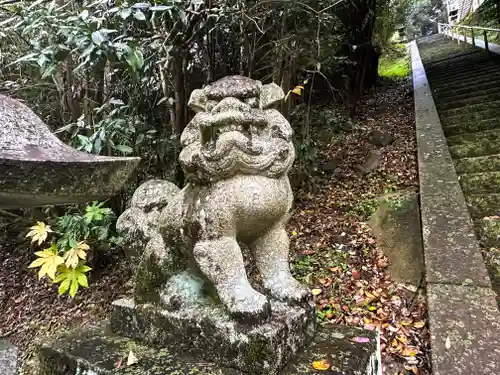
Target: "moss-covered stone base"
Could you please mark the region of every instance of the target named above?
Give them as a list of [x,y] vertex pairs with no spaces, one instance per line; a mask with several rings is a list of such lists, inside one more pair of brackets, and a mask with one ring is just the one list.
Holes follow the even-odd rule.
[[202,353],[205,360],[220,363],[257,375],[275,374],[284,367],[290,358],[312,341],[314,333],[314,306],[309,305],[305,308],[286,304],[281,302],[271,301],[272,315],[264,321],[247,324],[243,324],[231,317],[221,305],[210,300],[199,297],[193,285],[192,298],[184,295],[183,300],[192,302],[173,306],[169,310],[148,304],[135,304],[130,298],[114,302],[110,327],[115,334],[139,340],[153,347],[166,347],[173,345],[185,352],[194,355],[198,352]]
[[[214,364],[202,359],[208,352],[199,350],[196,356],[188,356],[181,347],[154,349],[128,339],[110,335],[101,329],[74,331],[42,346],[39,353],[39,370],[37,375],[187,375],[191,374],[204,375],[243,375],[249,373],[228,367],[226,363]],[[341,326],[324,326],[318,330],[312,343],[292,360],[285,369],[273,374],[290,375],[310,375],[314,374],[345,375],[381,375],[381,368],[378,336],[374,332]],[[316,370],[312,367],[312,362],[318,360],[326,360],[331,367],[326,371]],[[139,362],[127,367],[127,358],[131,350]]]

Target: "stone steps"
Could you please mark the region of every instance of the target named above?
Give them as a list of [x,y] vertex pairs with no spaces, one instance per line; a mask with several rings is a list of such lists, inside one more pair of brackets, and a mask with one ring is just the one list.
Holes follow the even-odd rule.
[[428,64],[430,69],[426,69],[426,73],[428,73],[431,75],[437,72],[442,71],[443,66],[449,67],[449,63],[449,62],[453,60],[453,66],[450,67],[452,69],[445,72],[448,72],[458,70],[464,66],[470,65],[470,61],[480,61],[489,60],[487,55],[481,51],[473,51],[465,55],[460,53],[454,53],[455,58],[451,57],[451,56],[442,60],[439,62],[435,62]]
[[437,71],[433,74],[429,73],[429,79],[436,85],[444,85],[451,81],[454,81],[458,79],[463,80],[461,79],[468,80],[472,78],[483,77],[485,73],[493,74],[498,73],[498,64],[495,62],[490,62],[487,64],[482,64],[482,67],[480,71],[473,68],[483,61],[478,61],[477,63],[473,61],[469,61],[467,65],[464,66],[457,70],[449,71],[444,74]]
[[441,121],[444,127],[458,125],[462,123],[468,122],[479,121],[490,119],[494,119],[500,117],[500,108],[490,108],[479,111],[471,111],[467,113],[450,116],[451,115],[445,116],[440,115]]
[[430,71],[439,67],[448,65],[450,61],[452,61],[455,59],[461,60],[473,56],[480,54],[481,52],[477,50],[472,49],[465,51],[460,47],[456,45],[450,44],[442,44],[440,50],[436,51],[429,47],[429,52],[425,47],[421,49],[421,55],[427,71],[427,66]]
[[500,81],[490,88],[477,90],[473,89],[456,95],[450,94],[446,96],[442,97],[438,97],[435,95],[436,104],[439,109],[443,108],[448,104],[453,104],[457,102],[464,101],[470,99],[474,99],[477,97],[486,97],[489,95],[500,95]]
[[444,132],[447,137],[452,137],[456,135],[467,133],[472,133],[484,131],[494,129],[498,129],[500,132],[500,118],[493,117],[489,119],[478,121],[467,122],[456,125],[454,125],[443,127]]
[[485,172],[483,173],[475,173],[463,174],[459,176],[460,184],[464,193],[467,194],[471,193],[475,194],[494,193],[499,190],[500,182],[500,172]]
[[454,145],[449,147],[452,158],[456,159],[471,157],[475,157],[491,155],[498,154],[500,150],[500,139],[479,139],[477,140],[469,141],[465,141],[459,144]]
[[[462,64],[467,64],[471,60],[477,59],[478,61],[485,54],[472,50],[464,55],[463,51],[458,51],[451,49],[447,50],[452,52],[447,57],[446,54],[437,56],[429,56],[429,62],[425,64],[429,67],[429,73],[431,74],[440,69],[446,68],[450,68],[450,62],[457,62],[459,68]],[[434,58],[439,58],[436,60],[430,60]],[[426,71],[427,74],[427,68]]]
[[447,142],[449,146],[453,146],[471,142],[476,142],[495,141],[500,139],[500,131],[496,129],[491,129],[482,131],[466,133],[448,137]]
[[[477,232],[480,238],[487,246],[491,246],[500,247],[500,220],[488,218],[489,219],[475,219],[473,222]],[[498,276],[500,277],[500,273]]]
[[437,102],[444,102],[447,100],[453,100],[454,97],[458,97],[462,95],[471,95],[472,93],[479,92],[487,90],[498,89],[500,86],[500,79],[495,81],[491,79],[485,82],[476,84],[470,88],[470,86],[456,89],[447,89],[445,88],[433,90],[433,96]]
[[443,110],[439,110],[441,117],[446,117],[450,116],[463,115],[473,112],[478,112],[492,109],[496,109],[500,110],[500,99],[495,101],[487,101],[475,104],[470,104],[457,108]]
[[493,74],[486,76],[482,76],[469,79],[465,79],[458,81],[450,82],[445,85],[439,86],[433,85],[432,81],[430,82],[431,86],[433,92],[436,92],[441,95],[446,92],[454,91],[458,89],[469,89],[473,88],[478,85],[487,83],[491,83],[493,81],[500,81],[500,72],[497,74]]
[[[498,66],[496,62],[489,61],[486,63],[484,63],[485,59],[474,61],[476,60],[468,61],[460,66],[453,69],[447,69],[446,67],[442,67],[432,72],[428,72],[429,79],[443,84],[447,82],[447,80],[453,79],[455,77],[459,77],[465,79],[481,76],[483,72],[487,71],[493,74],[498,72]],[[478,71],[473,68],[479,64],[484,65],[484,70]]]
[[[500,366],[500,316],[488,273],[474,230],[467,204],[449,153],[446,141],[430,88],[441,97],[444,92],[453,93],[456,88],[465,89],[452,79],[444,86],[436,85],[432,75],[429,83],[423,70],[440,56],[448,44],[441,38],[423,38],[427,43],[412,45],[413,80],[414,84],[418,154],[422,232],[425,263],[425,274],[432,370],[434,375],[465,375],[482,374]],[[445,72],[453,67],[454,61],[462,59],[455,46],[443,52],[457,54],[457,59],[449,58],[438,66]],[[452,116],[447,124],[456,131],[462,116]],[[425,65],[420,60],[420,46],[426,57]],[[463,164],[462,170],[470,166],[471,162]],[[472,88],[468,87],[461,94],[467,94]]]
[[489,194],[468,194],[465,196],[471,215],[475,218],[482,218],[488,216],[493,216],[500,215],[500,193],[491,193]]
[[462,108],[468,108],[469,106],[486,103],[495,102],[500,102],[500,88],[495,90],[495,92],[487,93],[481,93],[473,92],[469,95],[460,99],[456,97],[456,100],[445,103],[437,102],[437,108],[439,111],[443,111]]
[[485,172],[500,172],[500,154],[493,155],[478,157],[474,157],[458,159],[455,160],[455,169],[458,174],[476,173]]

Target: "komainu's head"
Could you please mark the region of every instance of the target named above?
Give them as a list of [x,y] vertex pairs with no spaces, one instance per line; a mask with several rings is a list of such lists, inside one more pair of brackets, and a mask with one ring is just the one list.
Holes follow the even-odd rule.
[[229,178],[239,174],[260,175],[272,178],[279,178],[287,173],[295,158],[295,152],[292,141],[293,132],[287,120],[274,108],[284,97],[283,90],[275,84],[264,85],[259,81],[240,76],[229,76],[199,90],[194,90],[190,96],[189,106],[198,113],[187,126],[181,137],[182,151],[180,155],[180,162],[189,181],[203,184]]

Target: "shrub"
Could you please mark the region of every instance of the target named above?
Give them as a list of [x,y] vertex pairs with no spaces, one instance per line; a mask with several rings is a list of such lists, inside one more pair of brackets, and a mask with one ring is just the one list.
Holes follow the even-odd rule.
[[52,282],[60,285],[58,290],[60,295],[67,293],[73,298],[81,287],[88,287],[88,280],[86,275],[91,269],[87,264],[87,256],[92,246],[97,251],[103,243],[117,245],[121,242],[119,238],[112,230],[112,226],[115,216],[111,209],[103,207],[103,203],[94,202],[90,205],[87,205],[83,213],[78,210],[68,211],[56,220],[54,230],[44,222],[38,221],[36,225],[32,226],[26,236],[31,238],[31,242],[36,242],[39,247],[43,245],[49,246],[36,252],[37,259],[30,264],[28,268],[38,268],[38,279],[46,277]]

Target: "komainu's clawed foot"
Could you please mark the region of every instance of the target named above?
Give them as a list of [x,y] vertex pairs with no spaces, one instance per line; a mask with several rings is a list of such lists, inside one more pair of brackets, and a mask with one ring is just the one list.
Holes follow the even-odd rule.
[[270,314],[270,304],[266,297],[254,289],[249,282],[246,273],[242,254],[236,239],[231,237],[220,237],[220,238],[203,241],[200,241],[195,245],[193,253],[199,269],[212,284],[220,299],[231,315],[235,318],[243,322],[255,322],[267,318]]
[[311,299],[311,294],[309,290],[296,280],[294,279],[292,275],[287,272],[281,272],[264,279],[264,288],[275,298],[282,301],[295,304],[301,305],[307,302]]
[[225,305],[232,316],[244,322],[252,322],[264,320],[270,315],[271,311],[270,304],[267,298],[263,295],[255,290],[249,285],[241,285],[243,284],[233,286],[227,290],[222,290],[218,287],[218,293],[220,298]]

